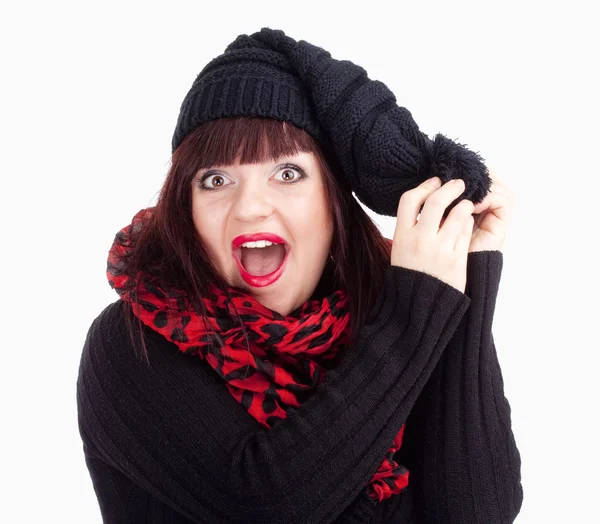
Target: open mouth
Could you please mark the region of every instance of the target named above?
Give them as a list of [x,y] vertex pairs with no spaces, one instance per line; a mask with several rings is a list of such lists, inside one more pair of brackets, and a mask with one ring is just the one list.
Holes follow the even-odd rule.
[[288,245],[282,244],[275,244],[265,247],[244,247],[240,246],[233,250],[233,256],[243,279],[250,285],[257,287],[262,287],[270,284],[276,281],[283,273],[290,249]]

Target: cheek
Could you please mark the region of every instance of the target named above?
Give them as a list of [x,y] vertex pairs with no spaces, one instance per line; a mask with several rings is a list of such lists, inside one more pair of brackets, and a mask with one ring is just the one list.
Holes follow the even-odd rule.
[[321,184],[320,184],[311,191],[301,197],[297,203],[295,203],[296,209],[301,210],[303,216],[312,223],[320,223],[324,225],[328,220],[328,206],[329,206],[325,189]]
[[293,225],[297,237],[301,237],[305,240],[310,241],[316,251],[328,250],[333,232],[333,221],[329,212],[327,199],[320,192],[316,192],[294,200],[294,202],[288,202],[285,207],[286,211],[287,222]]
[[221,212],[209,208],[194,202],[193,213],[193,223],[203,243],[214,257],[219,252],[219,246],[223,236],[224,219]]

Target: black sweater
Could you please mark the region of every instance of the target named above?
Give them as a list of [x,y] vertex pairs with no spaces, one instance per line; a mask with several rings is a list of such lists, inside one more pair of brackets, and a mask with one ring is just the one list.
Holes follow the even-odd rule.
[[[331,522],[500,524],[513,522],[521,507],[520,456],[513,437],[509,403],[504,396],[502,376],[492,336],[492,323],[503,261],[501,251],[469,253],[465,293],[424,272],[393,266],[387,267],[383,289],[356,344],[310,398],[298,408],[288,408],[287,417],[267,431],[230,394],[221,380],[204,360],[183,354],[174,344],[144,325],[149,365],[132,350],[123,316],[128,303],[118,300],[104,309],[91,325],[83,349],[77,384],[79,424],[85,458],[105,523],[325,523]],[[370,499],[364,490],[402,424],[406,423],[402,446],[394,458],[410,471],[408,489],[378,504]]]

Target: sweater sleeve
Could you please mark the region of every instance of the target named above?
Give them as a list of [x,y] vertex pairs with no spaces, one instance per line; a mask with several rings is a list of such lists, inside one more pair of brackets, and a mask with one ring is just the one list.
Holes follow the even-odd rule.
[[520,510],[523,497],[520,472],[521,460],[511,428],[511,412],[509,403],[505,397],[503,380],[492,333],[492,323],[503,263],[503,256],[501,251],[471,252],[468,257],[466,294],[471,298],[471,305],[439,361],[408,419],[402,447],[394,458],[409,469],[415,495],[414,504],[419,508],[420,522],[428,524],[442,524],[459,522],[467,524],[508,524],[513,522]]
[[365,511],[367,499],[362,492],[377,469],[387,449],[401,427],[472,301],[467,295],[429,274],[391,265],[386,269],[383,288],[355,345],[309,399],[297,408],[288,408],[287,418],[277,422],[268,430],[261,427],[227,391],[217,375],[200,359],[186,356],[157,333],[144,327],[150,365],[135,355],[128,341],[119,301],[106,308],[90,326],[83,349],[77,384],[77,397],[80,431],[86,450],[192,522],[319,523],[333,522],[353,500],[360,500],[359,511]]

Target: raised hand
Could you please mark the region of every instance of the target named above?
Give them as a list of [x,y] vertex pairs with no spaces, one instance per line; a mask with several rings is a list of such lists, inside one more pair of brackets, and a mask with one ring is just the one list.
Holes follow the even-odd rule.
[[474,210],[473,202],[466,199],[458,203],[448,214],[442,225],[442,218],[446,209],[466,188],[462,180],[453,180],[441,185],[441,179],[435,177],[402,194],[398,207],[396,226],[393,239],[391,258],[392,265],[425,272],[464,292],[466,287],[466,268],[469,243],[472,236],[474,220],[472,214]]

